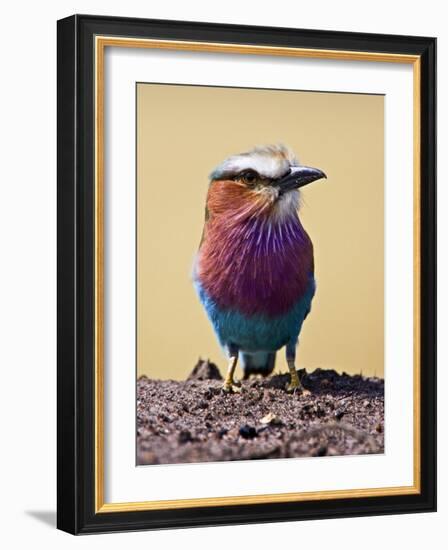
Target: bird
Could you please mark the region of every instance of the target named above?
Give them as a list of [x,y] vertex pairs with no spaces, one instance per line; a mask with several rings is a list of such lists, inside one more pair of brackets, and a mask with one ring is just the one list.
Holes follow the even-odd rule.
[[305,392],[296,370],[296,349],[303,322],[309,313],[316,288],[313,245],[299,218],[300,200],[300,187],[327,177],[322,170],[300,164],[292,150],[283,144],[257,146],[246,152],[232,155],[219,164],[210,174],[206,201],[204,226],[193,269],[193,282],[200,300],[213,327],[219,342],[228,357],[228,365],[223,387],[226,392],[241,392],[241,384],[235,381],[235,370],[240,357],[244,380],[253,374],[270,375],[274,369],[277,350],[285,347],[290,380],[286,390],[292,392]]

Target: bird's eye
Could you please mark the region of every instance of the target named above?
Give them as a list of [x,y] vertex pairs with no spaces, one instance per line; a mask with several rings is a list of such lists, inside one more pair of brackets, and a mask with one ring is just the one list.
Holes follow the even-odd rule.
[[254,186],[257,182],[259,178],[259,177],[258,173],[252,170],[247,170],[238,175],[238,179],[243,183],[249,186]]

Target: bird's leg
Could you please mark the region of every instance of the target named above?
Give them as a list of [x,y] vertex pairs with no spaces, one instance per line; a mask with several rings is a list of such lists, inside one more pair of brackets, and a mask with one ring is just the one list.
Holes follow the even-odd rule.
[[296,346],[296,342],[289,343],[286,347],[286,357],[290,375],[290,382],[287,387],[287,392],[293,392],[297,391],[304,395],[308,395],[311,393],[304,388],[299,378],[295,365]]
[[237,365],[238,357],[238,350],[236,347],[229,345],[228,349],[229,357],[229,362],[225,380],[223,386],[223,390],[227,392],[240,392],[241,388],[235,383],[234,378],[234,373]]

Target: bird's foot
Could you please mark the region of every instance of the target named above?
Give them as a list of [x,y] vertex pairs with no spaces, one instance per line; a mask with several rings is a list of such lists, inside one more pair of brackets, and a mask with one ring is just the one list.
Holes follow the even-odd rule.
[[297,393],[304,397],[311,395],[310,391],[304,388],[300,382],[298,384],[293,382],[291,382],[286,386],[286,391],[289,393]]
[[227,393],[239,393],[242,391],[241,384],[240,382],[237,382],[233,380],[225,380],[225,381],[222,387],[222,390]]
[[294,393],[298,392],[297,393],[303,396],[307,396],[312,395],[310,391],[305,389],[302,384],[299,378],[295,369],[291,369],[290,373],[291,377],[291,380],[289,384],[288,384],[286,388],[287,392]]
[[310,394],[309,390],[305,390],[298,375],[295,365],[294,356],[288,357],[287,355],[287,362],[290,375],[290,383],[286,386],[286,391],[292,393],[297,393],[303,396],[311,395]]

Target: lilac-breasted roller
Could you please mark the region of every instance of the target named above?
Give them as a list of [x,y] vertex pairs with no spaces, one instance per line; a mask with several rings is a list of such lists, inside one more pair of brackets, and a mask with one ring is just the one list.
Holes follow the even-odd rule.
[[195,286],[220,343],[228,354],[229,364],[223,388],[228,391],[239,391],[234,379],[235,368],[240,355],[245,379],[252,373],[270,374],[274,368],[276,351],[285,346],[290,378],[289,390],[303,390],[295,366],[296,348],[303,321],[310,311],[315,289],[313,245],[299,218],[300,187],[326,176],[321,170],[300,165],[291,150],[282,145],[257,147],[250,151],[232,156],[223,161],[211,174],[206,203],[205,225],[194,269]]

